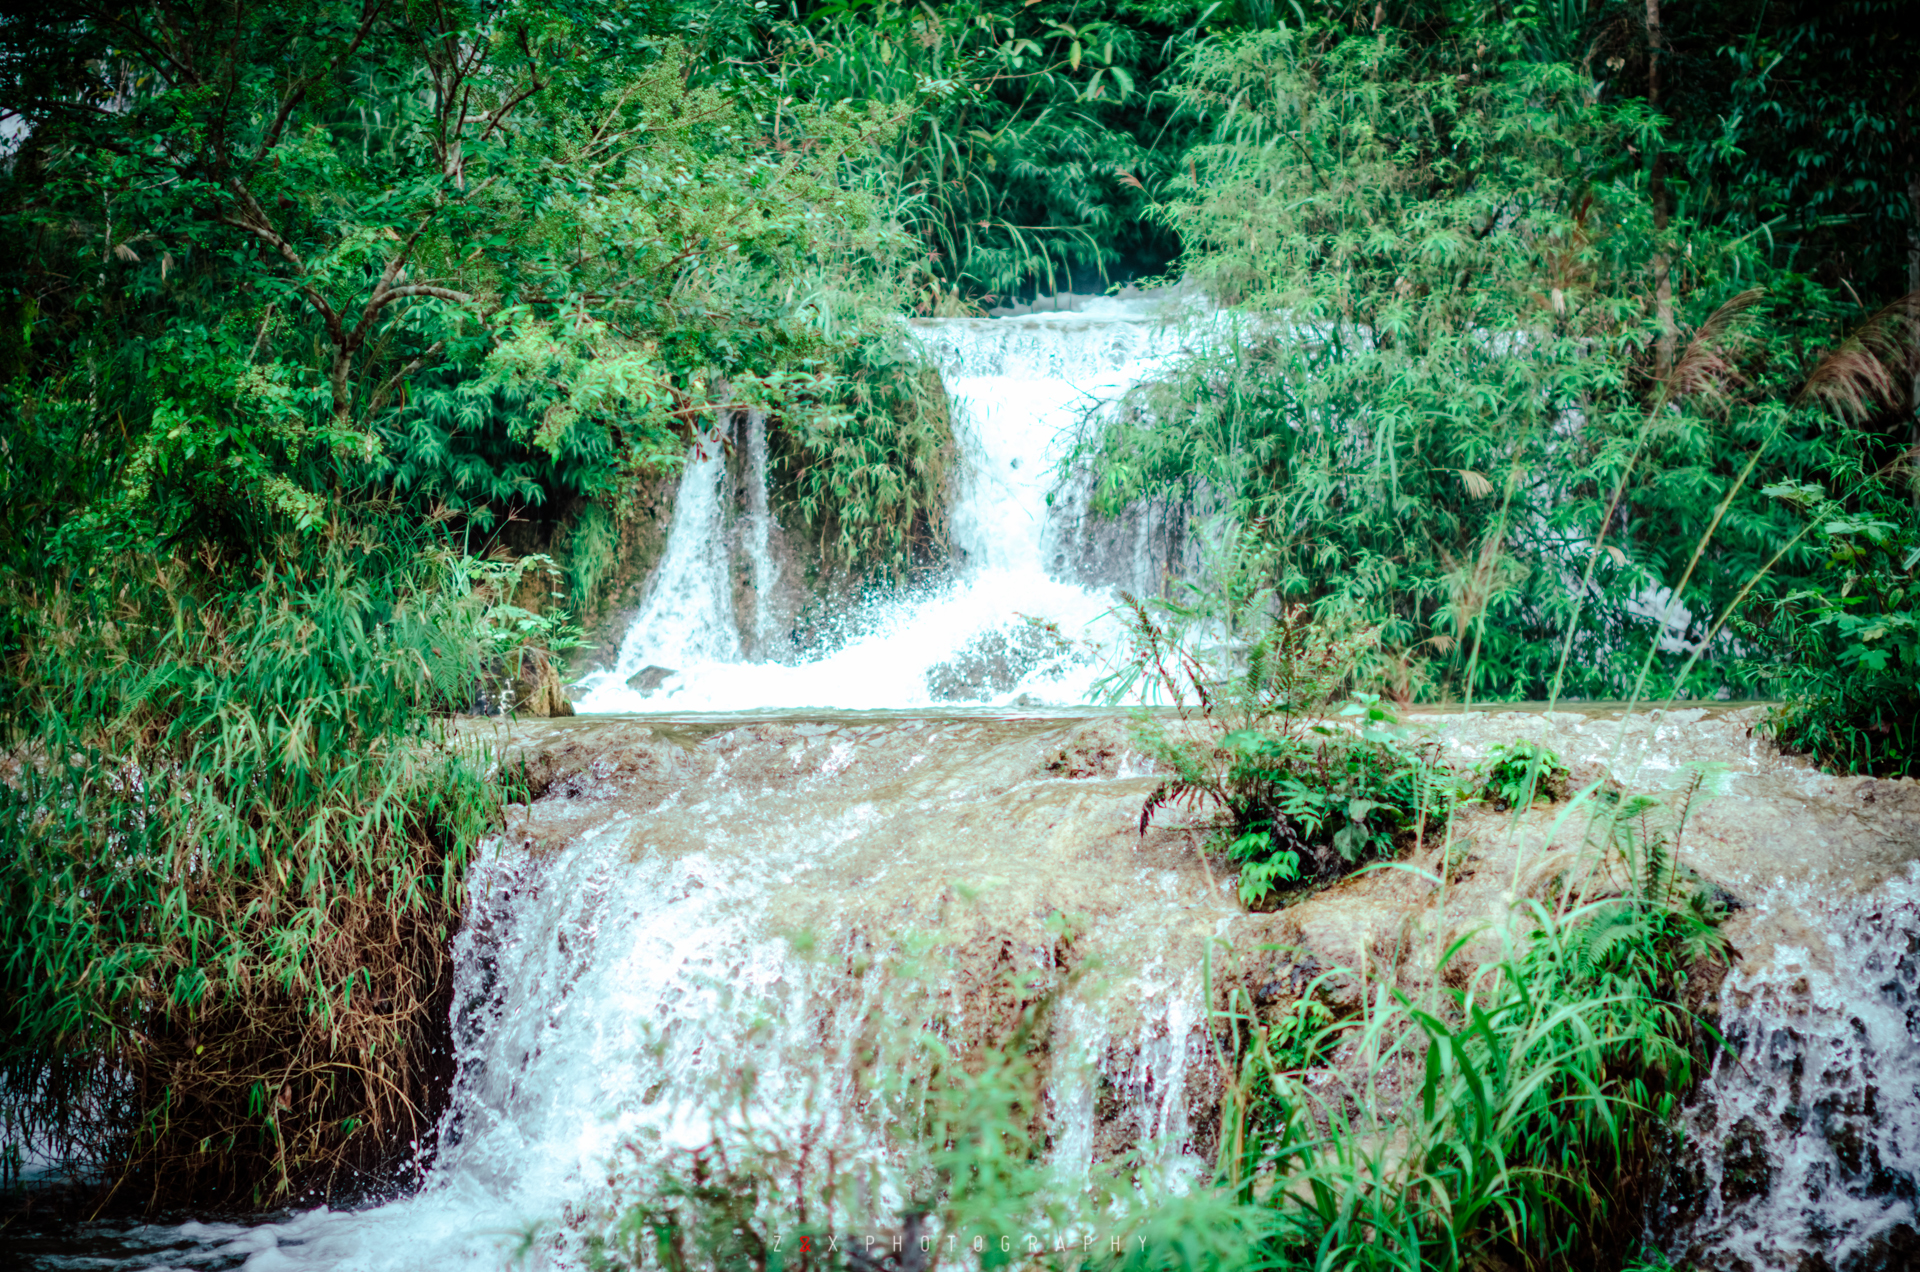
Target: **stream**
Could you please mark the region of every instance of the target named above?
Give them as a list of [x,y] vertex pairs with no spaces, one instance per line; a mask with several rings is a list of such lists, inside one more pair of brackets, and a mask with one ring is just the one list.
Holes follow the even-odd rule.
[[[1168,1180],[1198,1181],[1212,1162],[1219,1074],[1209,1055],[1207,971],[1219,950],[1271,938],[1175,826],[1139,832],[1139,808],[1157,783],[1114,712],[1086,706],[1120,638],[1109,615],[1117,588],[1147,590],[1194,563],[1195,534],[1163,508],[1093,518],[1083,486],[1059,480],[1067,445],[1088,413],[1152,372],[1177,339],[1144,301],[1092,301],[1076,312],[918,322],[958,409],[952,570],[939,583],[865,607],[823,647],[768,655],[767,601],[781,584],[762,421],[747,419],[731,477],[720,438],[696,443],[683,472],[667,547],[613,666],[587,680],[578,718],[508,727],[553,774],[545,793],[481,849],[456,950],[454,1087],[438,1140],[407,1193],[353,1212],[312,1205],[253,1222],[84,1223],[13,1243],[10,1265],[33,1269],[392,1270],[500,1269],[519,1242],[549,1233],[534,1265],[566,1264],[567,1232],[616,1184],[704,1142],[749,1107],[769,1135],[835,1143],[853,1160],[884,1164],[887,1102],[861,1085],[862,1048],[938,1019],[958,1036],[1002,1037],[1008,976],[1050,977],[1062,996],[1047,1025],[1044,1131],[1063,1188],[1118,1151],[1142,1144]],[[1902,864],[1920,853],[1904,812],[1873,871],[1788,878],[1794,864],[1754,866],[1738,885],[1744,915],[1780,918],[1721,989],[1722,1025],[1737,1050],[1716,1061],[1689,1113],[1651,1232],[1670,1253],[1712,1268],[1870,1270],[1920,1264],[1920,987],[1920,890]],[[1726,830],[1704,821],[1703,848],[1732,859],[1773,835],[1786,861],[1857,788],[1788,769],[1698,711],[1646,733],[1649,762],[1669,773],[1697,760],[1730,773]],[[1603,709],[1536,717],[1573,740],[1634,726]],[[926,935],[914,968],[886,962],[908,932]],[[747,577],[758,603],[743,623],[734,578]],[[1764,801],[1812,810],[1806,831]]]

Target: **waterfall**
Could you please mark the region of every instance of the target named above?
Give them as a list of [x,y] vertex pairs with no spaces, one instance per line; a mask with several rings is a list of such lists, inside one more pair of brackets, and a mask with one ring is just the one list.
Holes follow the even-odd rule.
[[[160,1267],[275,1272],[494,1272],[522,1233],[542,1232],[538,1268],[578,1269],[581,1245],[646,1178],[686,1177],[689,1150],[751,1131],[760,1144],[832,1146],[839,1167],[874,1180],[873,1207],[898,1214],[907,1194],[896,1126],[911,1126],[912,1090],[877,1089],[864,1074],[913,1077],[910,1055],[875,1066],[873,1043],[936,1034],[957,1050],[1004,1043],[1008,987],[1045,982],[1058,996],[1033,1039],[1044,1056],[1036,1126],[1063,1210],[1093,1193],[1116,1154],[1142,1152],[1140,1175],[1194,1182],[1214,1159],[1223,1076],[1213,1036],[1223,983],[1254,985],[1298,971],[1229,954],[1379,937],[1371,918],[1339,917],[1378,899],[1326,893],[1319,934],[1241,908],[1177,829],[1136,830],[1141,804],[1157,786],[1114,719],[904,713],[536,721],[523,754],[546,791],[477,852],[453,949],[453,1079],[440,1133],[412,1194],[351,1213],[318,1208],[250,1224],[126,1225],[86,1237],[87,1267],[136,1272]],[[1693,1267],[1881,1272],[1913,1266],[1920,1131],[1920,871],[1867,890],[1865,877],[1751,891],[1728,932],[1750,956],[1720,987],[1720,1024],[1735,1050],[1715,1057],[1676,1137],[1665,1194],[1650,1208],[1648,1238]],[[1861,783],[1787,770],[1767,813],[1696,821],[1693,836],[1734,855],[1697,859],[1765,871],[1815,842],[1794,801],[1839,781],[1845,817],[1860,805]],[[1738,827],[1757,816],[1789,841],[1779,858],[1760,856]],[[1727,723],[1720,750],[1738,765],[1746,734]],[[1894,847],[1904,813],[1867,825]],[[1587,726],[1563,715],[1560,747]]]
[[726,478],[725,453],[717,432],[698,438],[689,450],[676,496],[675,510],[664,553],[638,617],[623,641],[613,675],[620,681],[664,660],[725,662],[738,658],[740,649],[725,551],[726,530],[721,490]]
[[848,617],[845,643],[774,659],[770,598],[780,580],[767,546],[773,519],[767,505],[765,423],[756,415],[747,420],[744,549],[755,600],[748,640],[719,630],[733,620],[729,540],[719,521],[717,456],[690,457],[664,558],[613,670],[590,677],[578,708],[584,712],[907,707],[933,705],[1085,702],[1115,633],[1105,619],[1114,599],[1109,584],[1153,591],[1162,572],[1152,550],[1169,539],[1166,508],[1131,513],[1133,550],[1118,569],[1103,546],[1116,535],[1088,521],[1085,472],[1062,485],[1061,464],[1085,420],[1155,372],[1176,346],[1160,308],[1146,301],[1099,300],[1074,311],[1007,318],[923,320],[912,328],[941,371],[953,406],[958,461],[948,525],[953,557],[949,581],[890,597]]
[[777,636],[770,602],[780,577],[778,563],[773,559],[771,545],[774,523],[770,505],[768,452],[765,415],[760,410],[750,410],[746,419],[747,479],[746,491],[748,532],[746,546],[755,603],[753,634],[756,648],[763,656]]
[[[468,873],[468,912],[453,945],[455,1076],[434,1159],[416,1193],[357,1213],[315,1209],[273,1223],[139,1227],[115,1236],[125,1258],[89,1267],[234,1267],[245,1255],[278,1272],[493,1272],[516,1233],[546,1224],[563,1268],[602,1208],[647,1172],[686,1168],[685,1152],[748,1127],[761,1139],[834,1147],[840,1170],[868,1170],[884,1185],[899,1148],[887,1140],[899,1097],[861,1077],[867,1050],[935,1028],[955,1048],[1000,1036],[1012,974],[1055,976],[1065,988],[1042,1037],[1049,1055],[1046,1135],[1065,1196],[1101,1157],[1159,1141],[1168,1178],[1198,1177],[1207,1148],[1187,1111],[1210,1075],[1202,963],[1239,909],[1190,854],[1144,855],[1131,822],[1154,779],[1122,760],[1106,776],[1054,777],[1041,760],[1077,746],[1078,721],[908,718],[882,723],[725,722],[682,733],[602,721],[595,758],[557,780],[537,805],[517,810]],[[1084,916],[1067,949],[1041,919],[1052,906]],[[1083,846],[1049,859],[1064,824]],[[1086,974],[1068,984],[1067,958]],[[882,1209],[901,1198],[881,1187]]]
[[[1075,430],[1164,363],[1175,336],[1138,302],[1097,302],[1080,311],[915,324],[953,399],[959,458],[951,520],[952,578],[860,613],[843,645],[790,656],[769,603],[783,586],[763,416],[738,418],[734,472],[718,429],[690,446],[663,556],[612,670],[593,679],[585,711],[673,710],[672,718],[558,721],[514,760],[568,765],[533,805],[511,807],[506,831],[478,848],[453,952],[453,1078],[436,1144],[421,1146],[414,1192],[352,1213],[317,1207],[258,1222],[128,1226],[82,1236],[88,1267],[328,1272],[492,1272],[521,1235],[546,1232],[536,1266],[579,1267],[580,1238],[642,1177],[684,1168],[686,1151],[750,1128],[765,1140],[834,1146],[840,1166],[878,1179],[877,1208],[900,1210],[897,1094],[862,1084],[877,1035],[990,1045],[1004,987],[1037,977],[1058,992],[1043,1026],[1044,1086],[1035,1117],[1062,1198],[1082,1197],[1100,1164],[1132,1150],[1168,1180],[1200,1179],[1212,1159],[1223,1076],[1208,1028],[1215,951],[1279,948],[1285,929],[1243,912],[1181,832],[1138,829],[1141,807],[1159,785],[1112,721],[913,712],[796,718],[780,709],[1084,702],[1100,665],[1113,586],[1145,591],[1194,562],[1196,507],[1149,500],[1113,519],[1094,514],[1086,471],[1060,475]],[[1720,992],[1720,1025],[1735,1050],[1715,1057],[1677,1135],[1672,1171],[1649,1215],[1648,1241],[1697,1267],[1874,1272],[1920,1265],[1920,873],[1863,893],[1784,884],[1749,899],[1743,948],[1772,951],[1730,974]],[[690,720],[679,712],[743,710],[753,715]],[[35,1268],[82,1266],[60,1250]]]
[[1909,873],[1864,895],[1782,886],[1757,904],[1758,920],[1783,931],[1768,960],[1732,971],[1722,988],[1720,1027],[1732,1049],[1715,1057],[1683,1129],[1685,1148],[1654,1221],[1656,1244],[1691,1266],[1771,1272],[1815,1268],[1849,1272],[1891,1272],[1920,1265],[1920,894],[1920,873]]

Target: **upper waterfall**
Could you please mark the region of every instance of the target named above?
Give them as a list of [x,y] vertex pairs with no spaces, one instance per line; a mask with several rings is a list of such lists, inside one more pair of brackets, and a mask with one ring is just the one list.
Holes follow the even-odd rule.
[[[1085,493],[1062,489],[1062,467],[1070,441],[1090,414],[1154,373],[1177,346],[1160,302],[1110,299],[1087,302],[1078,310],[1003,318],[921,320],[912,327],[941,372],[953,407],[958,461],[948,522],[953,566],[944,583],[900,592],[849,617],[849,636],[836,646],[801,650],[786,661],[747,656],[737,633],[727,539],[721,524],[726,469],[716,438],[696,441],[683,471],[667,548],[612,670],[590,676],[579,709],[590,712],[826,707],[861,709],[935,704],[1074,703],[1086,701],[1111,638],[1111,584],[1153,587],[1155,523],[1144,515],[1128,536],[1131,558],[1097,578],[1072,543]],[[763,600],[776,574],[765,553],[768,524],[764,424],[755,417],[747,427],[750,576],[744,582]],[[766,648],[767,606],[757,603],[753,622]],[[649,667],[658,669],[641,688],[627,683]]]

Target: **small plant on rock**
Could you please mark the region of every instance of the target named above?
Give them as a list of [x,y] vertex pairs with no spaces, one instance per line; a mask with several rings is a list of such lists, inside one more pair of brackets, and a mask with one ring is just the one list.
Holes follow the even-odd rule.
[[1136,744],[1172,776],[1149,794],[1140,815],[1143,836],[1155,813],[1168,804],[1216,808],[1210,844],[1240,866],[1240,896],[1249,905],[1263,904],[1288,885],[1338,876],[1368,859],[1390,855],[1399,837],[1446,799],[1435,768],[1403,743],[1395,719],[1376,695],[1356,694],[1336,712],[1331,708],[1372,640],[1372,632],[1316,620],[1302,606],[1277,607],[1269,590],[1237,590],[1229,583],[1210,608],[1125,597],[1125,612],[1133,639],[1133,661],[1116,683],[1128,688],[1144,684],[1177,707],[1177,722],[1144,712],[1135,725]]
[[1482,769],[1481,794],[1500,808],[1526,809],[1541,801],[1550,802],[1565,797],[1570,770],[1556,753],[1541,744],[1523,739],[1493,746]]
[[1398,836],[1441,800],[1434,772],[1422,758],[1401,746],[1392,716],[1373,695],[1358,695],[1335,716],[1358,724],[1357,733],[1324,724],[1308,726],[1308,739],[1248,729],[1225,736],[1219,744],[1233,756],[1220,802],[1232,817],[1227,855],[1242,867],[1239,888],[1242,901],[1256,906],[1290,882],[1337,875],[1370,858],[1391,856]]

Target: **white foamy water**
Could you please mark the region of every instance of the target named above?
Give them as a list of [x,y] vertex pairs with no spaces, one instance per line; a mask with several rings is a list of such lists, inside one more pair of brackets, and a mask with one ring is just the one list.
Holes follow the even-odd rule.
[[[865,1171],[875,1211],[895,1214],[905,1198],[899,1145],[888,1138],[914,1100],[912,1045],[934,1021],[949,1040],[980,1026],[981,998],[953,985],[940,954],[913,971],[909,919],[898,930],[870,889],[891,872],[933,886],[949,832],[927,833],[923,819],[959,808],[997,816],[1009,789],[1039,798],[1075,797],[1099,781],[1020,777],[1030,759],[971,726],[933,720],[876,726],[781,725],[772,737],[751,724],[700,744],[664,797],[636,794],[636,781],[678,751],[663,742],[640,758],[615,752],[561,781],[532,812],[550,846],[540,849],[514,829],[485,847],[469,875],[469,908],[453,946],[455,1077],[435,1156],[415,1194],[363,1211],[309,1210],[272,1222],[101,1229],[85,1262],[62,1256],[31,1267],[275,1272],[474,1272],[507,1267],[509,1251],[531,1236],[542,1268],[583,1267],[579,1245],[642,1180],[687,1170],[686,1152],[713,1142],[750,1143],[791,1166],[795,1144],[834,1148],[839,1172]],[[1063,1198],[1087,1181],[1102,1123],[1132,1143],[1166,1140],[1168,1179],[1187,1178],[1189,1070],[1205,1063],[1201,974],[1157,953],[1136,966],[1125,958],[1067,999],[1047,1030],[1053,1065],[1049,1128]],[[1145,947],[1196,908],[1158,868],[1132,867],[1139,906],[1081,938],[1118,954]],[[1017,966],[1045,973],[1054,955],[1040,943],[1013,951]],[[890,1064],[862,1059],[879,1037],[907,1046]],[[970,868],[1006,874],[1022,864],[1003,855]],[[918,899],[927,886],[907,882],[887,896]]]
[[[455,943],[457,1076],[435,1159],[414,1195],[357,1213],[313,1208],[276,1222],[102,1229],[94,1256],[57,1256],[37,1266],[385,1272],[497,1268],[524,1234],[565,1225],[608,1194],[610,1173],[644,1171],[723,1130],[714,1119],[751,1071],[758,1133],[778,1133],[781,1118],[814,1119],[790,1130],[839,1141],[877,1165],[887,1156],[873,1135],[888,1119],[869,1091],[850,1091],[860,1024],[882,989],[874,982],[796,955],[785,938],[782,898],[856,839],[911,811],[858,802],[781,810],[717,778],[648,812],[606,819],[544,856],[498,842],[471,872],[471,911]],[[1080,312],[914,324],[942,371],[955,408],[958,463],[948,527],[955,561],[947,584],[896,597],[856,615],[840,645],[788,663],[751,660],[744,651],[775,645],[764,601],[778,585],[764,419],[745,420],[737,523],[723,438],[703,435],[689,451],[664,552],[614,670],[597,678],[579,708],[589,712],[1085,702],[1111,642],[1112,592],[1073,580],[1062,544],[1079,527],[1050,513],[1065,447],[1086,417],[1150,375],[1175,346],[1171,331],[1145,302],[1095,301]],[[1187,1138],[1184,1090],[1202,1006],[1197,976],[1149,970],[1120,991],[1148,1007],[1121,1027],[1098,996],[1075,1000],[1052,1024],[1058,1087],[1050,1097],[1057,1165],[1066,1179],[1085,1178],[1095,1157],[1096,1124],[1117,1106],[1131,1141]],[[856,759],[849,742],[807,760],[825,783]],[[675,672],[650,696],[627,687],[627,678],[650,666]],[[751,618],[735,613],[736,573],[756,596]],[[845,941],[857,915],[840,915],[822,939]],[[573,1264],[560,1238],[541,1258]],[[586,775],[582,803],[606,797]]]
[[677,491],[674,516],[663,557],[641,612],[621,649],[620,664],[636,670],[665,658],[695,663],[727,663],[739,658],[740,648],[729,580],[720,489],[726,470],[724,446],[717,436],[702,436],[690,449]]
[[[940,367],[954,410],[959,462],[948,526],[954,561],[951,582],[877,603],[849,619],[850,640],[790,662],[745,659],[735,629],[722,500],[724,465],[712,444],[698,446],[681,482],[667,551],[613,670],[588,678],[582,712],[912,707],[936,704],[1069,704],[1087,701],[1117,637],[1110,592],[1062,576],[1058,538],[1071,531],[1051,512],[1065,448],[1086,417],[1156,372],[1176,346],[1175,336],[1152,301],[1099,300],[1078,312],[918,322],[913,327]],[[764,424],[749,421],[745,537],[751,584],[763,598],[775,586],[775,568],[768,556]],[[673,672],[657,687],[629,688],[628,680],[651,667]],[[766,606],[757,606],[755,623],[764,642]],[[1053,624],[1057,637],[1034,625]]]
[[1778,945],[1764,965],[1736,968],[1723,988],[1721,1028],[1735,1050],[1717,1056],[1684,1128],[1686,1150],[1665,1197],[1658,1243],[1689,1266],[1794,1272],[1804,1269],[1886,1272],[1920,1266],[1920,933],[1920,874],[1909,873],[1864,896],[1781,886],[1760,900],[1758,908],[1781,910],[1803,934],[1808,946]]

